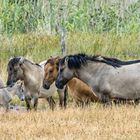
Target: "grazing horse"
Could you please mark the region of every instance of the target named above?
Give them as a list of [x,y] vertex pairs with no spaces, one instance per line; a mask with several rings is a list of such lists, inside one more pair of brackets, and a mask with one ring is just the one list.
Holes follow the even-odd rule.
[[[25,93],[25,99],[27,107],[27,110],[31,109],[31,99],[35,100],[34,101],[34,107],[35,111],[37,109],[38,99],[40,97],[45,97],[47,98],[47,94],[46,97],[44,94],[44,90],[42,86],[44,77],[44,70],[40,65],[32,63],[32,62],[22,57],[14,57],[9,61],[7,69],[8,69],[8,76],[7,85],[11,85],[12,84],[18,80],[20,80],[24,81]],[[52,92],[54,91],[52,87]],[[47,90],[46,91],[47,93]]]
[[11,86],[2,88],[0,90],[0,104],[4,106],[6,109],[7,112],[9,108],[9,104],[12,99],[13,96],[17,95],[20,100],[24,100],[24,90],[23,85],[21,81],[17,81],[11,88]]
[[93,90],[97,97],[104,103],[110,102],[112,98],[113,99],[117,99],[130,100],[138,101],[140,98],[140,60],[124,61],[119,60],[114,58],[109,58],[101,56],[90,56],[83,54],[77,54],[75,55],[69,55],[61,59],[59,66],[59,73],[56,82],[56,86],[59,88],[63,88],[64,85],[70,80],[74,77],[76,77],[81,80],[88,84]]
[[[77,104],[81,103],[82,105],[83,106],[87,104],[91,101],[93,102],[97,101],[97,97],[95,97],[93,91],[84,83],[80,80],[76,78],[74,78],[68,82],[67,85],[70,91],[70,93],[74,99],[75,99]],[[44,67],[45,71],[44,81],[43,84],[44,82],[44,87],[49,88],[52,83],[56,80],[58,73],[59,65],[59,61],[62,60],[58,57],[54,57],[56,58],[52,58],[47,61]]]

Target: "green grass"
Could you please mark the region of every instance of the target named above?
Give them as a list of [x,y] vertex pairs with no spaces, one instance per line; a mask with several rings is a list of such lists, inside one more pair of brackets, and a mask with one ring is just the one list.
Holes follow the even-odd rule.
[[94,32],[98,33],[105,32],[113,32],[118,34],[122,33],[131,32],[139,32],[140,30],[139,26],[140,26],[140,0],[130,0],[132,1],[124,0],[116,0],[118,1],[112,0],[61,0],[61,2],[58,0],[28,0],[0,0],[0,32],[8,34],[21,33],[26,33],[34,31],[45,31],[49,33],[58,33],[59,28],[62,26],[68,31],[73,31]]
[[[140,54],[139,55],[140,49],[140,33],[122,34],[121,36],[113,33],[91,34],[93,33],[84,33],[78,32],[80,33],[68,33],[66,36],[66,40],[67,52],[68,54],[75,53],[80,53],[97,54],[106,55],[110,57],[116,57],[122,59],[135,59],[139,58]],[[1,57],[0,61],[2,62],[6,62],[12,56],[17,56],[21,55],[29,58],[35,61],[35,62],[39,62],[46,59],[52,55],[53,56],[59,55],[61,54],[60,43],[60,37],[57,35],[51,35],[35,33],[29,33],[27,34],[21,34],[13,35],[12,37],[2,36],[1,35],[0,44],[0,57]]]

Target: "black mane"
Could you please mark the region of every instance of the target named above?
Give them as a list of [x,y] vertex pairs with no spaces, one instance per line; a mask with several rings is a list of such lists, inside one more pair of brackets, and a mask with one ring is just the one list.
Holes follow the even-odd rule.
[[66,56],[60,60],[60,64],[63,65],[65,62],[66,57],[68,57],[68,66],[70,69],[74,68],[78,69],[82,66],[80,65],[85,65],[87,61],[85,56],[87,55],[84,54],[79,54],[75,55],[70,55]]
[[17,64],[18,64],[18,63],[21,58],[19,57],[15,57],[11,59],[10,60],[8,64],[9,66],[9,64],[13,66]]
[[61,66],[62,65],[64,64],[67,57],[68,57],[68,66],[70,69],[74,68],[79,69],[82,65],[86,65],[87,64],[87,60],[88,60],[96,62],[104,63],[108,65],[112,66],[116,68],[116,67],[120,67],[125,65],[129,65],[137,63],[140,63],[140,60],[124,61],[122,61],[118,59],[114,58],[110,58],[98,55],[93,56],[89,56],[85,54],[76,54],[74,55],[69,55],[64,57],[60,62]]

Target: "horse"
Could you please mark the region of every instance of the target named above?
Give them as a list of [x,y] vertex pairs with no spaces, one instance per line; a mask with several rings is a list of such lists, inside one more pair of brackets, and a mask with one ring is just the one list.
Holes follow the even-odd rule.
[[[57,89],[57,92],[59,96],[59,105],[62,109],[62,107],[66,108],[67,104],[67,100],[66,102],[67,98],[67,87],[66,86],[62,89]],[[51,59],[53,59],[53,57],[51,57],[51,58],[47,60],[45,64],[43,62],[44,66],[44,70],[45,74],[44,73],[43,87],[48,90],[49,89],[53,86],[55,86],[56,89],[55,82],[54,80],[50,82],[52,83],[49,85],[49,87],[45,84],[46,82],[45,78],[46,80],[46,65],[50,65],[48,64],[51,63]]]
[[[19,80],[20,80],[24,81],[25,93],[24,91],[26,106],[27,106],[27,110],[31,110],[31,99],[33,99],[34,100],[33,105],[34,109],[37,110],[38,98],[40,97],[48,98],[49,104],[50,102],[50,101],[46,93],[46,97],[42,88],[43,81],[44,77],[44,69],[38,64],[36,64],[30,61],[23,57],[14,57],[9,60],[7,68],[8,74],[7,85],[10,85],[14,83]],[[52,92],[55,91],[54,89]],[[52,105],[51,103],[50,105]],[[47,90],[46,91],[47,93]]]
[[[49,88],[49,89],[44,87],[44,89],[42,86],[40,93],[39,98],[46,98],[48,101],[53,111],[55,105],[55,101],[53,99],[53,97],[52,97],[55,92],[57,92],[59,96],[59,105],[62,109],[62,107],[66,108],[66,100],[65,102],[66,98],[65,96],[67,96],[67,88],[61,89],[57,89],[55,85],[55,82],[53,83],[52,84]],[[40,66],[41,64],[41,66],[44,70],[44,67],[47,62],[47,60],[45,60],[39,63]]]
[[7,112],[9,108],[9,103],[10,103],[13,97],[13,96],[17,95],[20,100],[23,101],[24,99],[24,92],[23,83],[21,81],[17,81],[11,88],[11,86],[5,87],[0,89],[0,104],[4,106],[6,109]]
[[96,95],[102,103],[112,103],[110,102],[114,99],[131,100],[134,100],[136,103],[140,98],[140,60],[123,61],[115,58],[111,58],[102,56],[97,56],[95,55],[91,56],[84,54],[77,54],[73,55],[68,55],[62,58],[59,64],[59,73],[56,82],[56,86],[59,88],[63,88],[65,84],[74,77],[75,77],[81,80],[90,86]]
[[[76,78],[74,78],[68,82],[67,85],[70,91],[70,93],[75,100],[78,106],[79,102],[82,106],[87,105],[88,105],[90,101],[94,102],[97,101],[97,97],[96,97],[91,89],[84,83],[80,80]],[[49,89],[50,85],[56,80],[58,74],[59,64],[59,63],[61,59],[60,57],[54,57],[53,59],[53,57],[49,59],[48,60],[45,65],[44,68],[45,72],[44,81],[43,83],[45,88]]]

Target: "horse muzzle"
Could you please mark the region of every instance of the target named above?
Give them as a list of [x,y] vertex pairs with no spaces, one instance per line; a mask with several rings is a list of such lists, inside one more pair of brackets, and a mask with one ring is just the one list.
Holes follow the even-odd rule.
[[46,83],[44,83],[43,86],[43,88],[48,89],[50,88],[50,85]]
[[56,81],[55,84],[58,89],[63,89],[64,87],[63,83],[59,82]]

